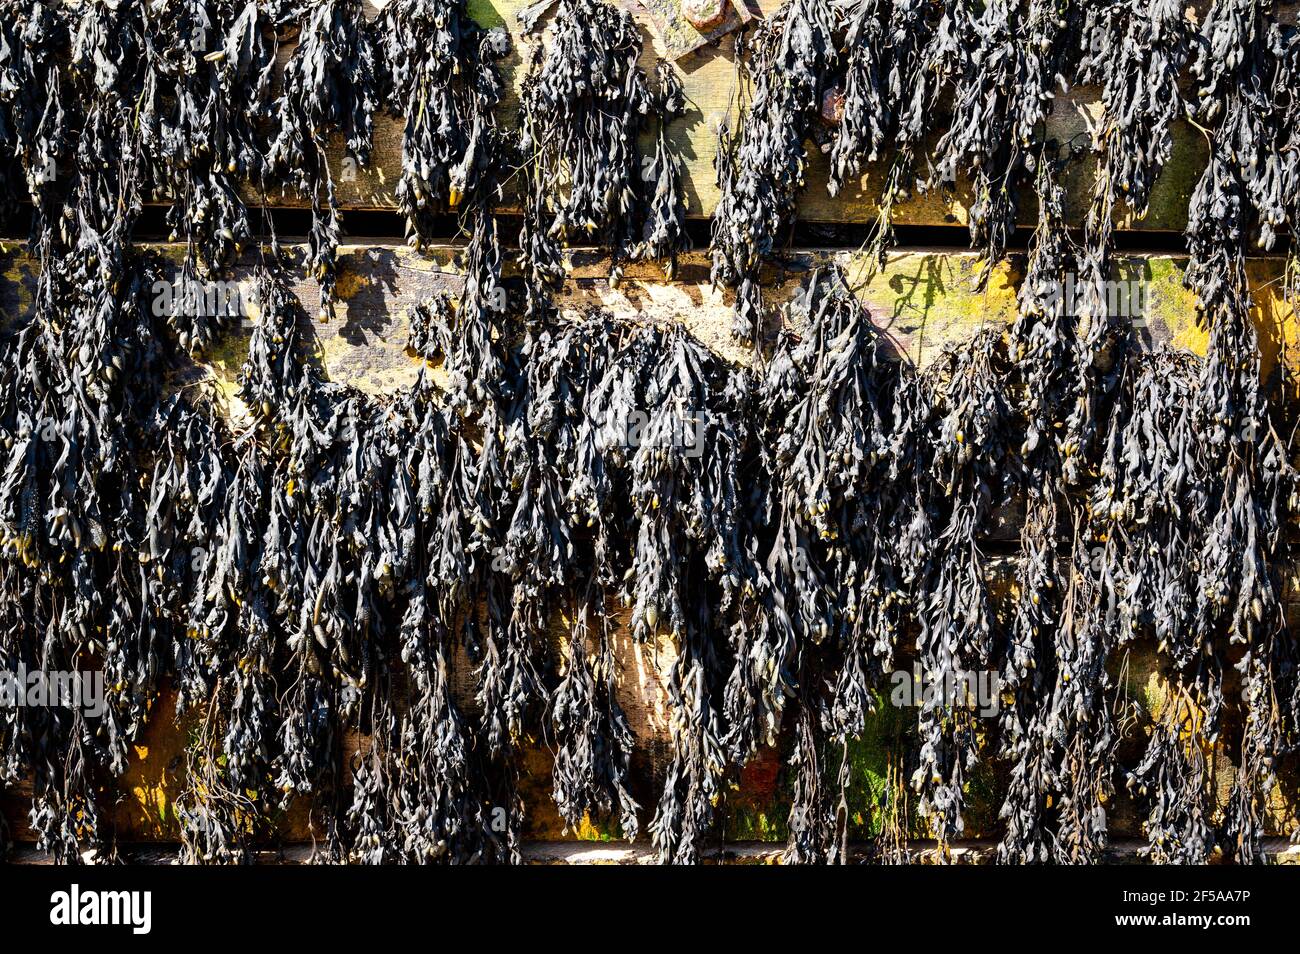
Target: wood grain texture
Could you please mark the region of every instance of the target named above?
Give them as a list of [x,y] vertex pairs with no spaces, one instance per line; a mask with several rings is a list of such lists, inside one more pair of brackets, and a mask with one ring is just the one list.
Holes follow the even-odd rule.
[[[733,33],[676,61],[690,107],[687,114],[670,128],[671,139],[684,165],[684,190],[690,217],[711,218],[719,197],[714,167],[718,149],[717,128],[724,119],[736,128],[737,71]],[[402,121],[385,113],[376,117],[374,149],[369,167],[345,166],[339,142],[331,150],[331,167],[343,205],[359,209],[394,209],[393,191],[401,173]],[[1206,163],[1207,149],[1203,135],[1181,120],[1173,126],[1173,154],[1153,190],[1148,213],[1143,219],[1122,218],[1121,228],[1179,232],[1186,226],[1187,202]],[[865,223],[874,220],[887,165],[883,162],[870,165],[856,182],[848,183],[836,198],[827,189],[829,157],[809,142],[807,185],[800,199],[798,215],[802,220],[832,223]],[[468,0],[469,13],[483,27],[505,26],[511,34],[514,49],[502,63],[506,89],[498,119],[506,129],[518,128],[519,90],[523,79],[524,43],[538,41],[525,39],[515,15],[530,4],[529,0]],[[971,198],[968,184],[959,183],[956,192],[915,192],[912,199],[895,207],[895,222],[906,226],[966,225]],[[1095,88],[1081,87],[1058,93],[1045,133],[1050,137],[1090,148],[1089,122],[1095,122],[1100,110],[1099,93]],[[1074,224],[1082,223],[1092,193],[1096,167],[1089,151],[1071,169],[1066,178],[1068,219]],[[642,66],[649,72],[664,55],[664,47],[651,18],[643,11],[636,14],[644,39]],[[1037,216],[1028,189],[1019,217],[1022,224],[1032,224]],[[300,206],[303,198],[290,192],[269,197],[276,204]],[[755,0],[765,15],[779,9],[784,0]],[[375,16],[387,0],[366,0],[368,16]],[[650,133],[644,134],[643,145],[651,149]]]
[[[866,257],[851,249],[792,250],[764,273],[766,301],[778,307],[789,300],[811,269],[832,263],[841,266],[872,319],[892,343],[895,353],[922,366],[982,328],[1014,321],[1025,256],[1009,255],[981,286],[982,261],[975,253],[908,247],[891,252],[883,269],[871,276]],[[462,246],[448,244],[417,251],[392,241],[342,245],[338,251],[338,320],[313,324],[329,375],[379,396],[413,381],[418,364],[405,350],[409,308],[439,290],[459,291],[463,285]],[[733,293],[710,286],[708,253],[699,251],[683,255],[676,278],[668,281],[655,263],[629,263],[617,285],[609,281],[609,260],[597,250],[576,249],[566,252],[567,282],[557,297],[561,313],[571,317],[599,308],[630,324],[678,323],[719,356],[737,365],[752,365],[754,353],[731,336]],[[1130,254],[1117,256],[1113,291],[1139,327],[1139,338],[1147,347],[1163,344],[1204,354],[1208,335],[1198,319],[1196,297],[1182,285],[1185,255]],[[1264,257],[1248,259],[1247,268],[1266,376],[1282,361],[1293,367],[1299,360],[1300,328],[1294,306],[1282,293],[1283,259]],[[0,308],[10,315],[30,302],[36,266],[19,243],[0,243]],[[243,360],[254,314],[251,319],[200,360],[218,376],[231,380]],[[310,313],[319,299],[319,284],[303,272],[304,247],[284,245],[291,285]],[[505,285],[515,301],[522,301],[523,282],[508,262]],[[146,245],[166,260],[178,262],[184,251],[177,245]],[[248,287],[254,260],[250,254],[234,272],[235,280]]]

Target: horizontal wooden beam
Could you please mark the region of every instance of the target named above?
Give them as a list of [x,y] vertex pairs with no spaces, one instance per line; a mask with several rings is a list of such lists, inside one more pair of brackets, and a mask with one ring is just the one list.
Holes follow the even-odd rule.
[[[868,258],[854,250],[793,250],[765,275],[767,301],[775,306],[787,302],[811,268],[832,262],[843,267],[864,306],[901,355],[923,366],[982,327],[1014,322],[1026,258],[1017,254],[996,265],[983,288],[979,283],[981,262],[974,253],[919,249],[896,249],[878,274],[868,277]],[[413,381],[418,365],[406,352],[409,308],[439,290],[458,291],[463,285],[459,245],[447,244],[418,252],[400,243],[342,245],[339,251],[337,320],[315,323],[328,373],[371,393],[384,394]],[[562,312],[572,315],[599,308],[632,323],[679,323],[720,356],[739,365],[752,363],[754,353],[731,335],[734,295],[710,285],[708,253],[699,251],[683,256],[675,280],[666,280],[659,265],[631,263],[616,286],[609,281],[609,259],[594,250],[576,249],[566,255],[569,278],[558,297]],[[1196,297],[1183,286],[1186,256],[1158,254],[1119,255],[1113,283],[1114,297],[1138,327],[1140,340],[1149,346],[1161,343],[1203,354],[1208,337],[1198,318]],[[1279,360],[1296,361],[1300,332],[1293,304],[1283,295],[1283,259],[1263,256],[1246,263],[1267,375]],[[0,243],[0,314],[15,315],[29,304],[37,266],[19,243]],[[231,382],[244,358],[251,323],[247,323],[199,359],[220,378]],[[319,285],[301,266],[306,253],[301,245],[284,245],[292,286],[310,313],[319,299]],[[185,253],[180,245],[151,245],[150,249],[175,262]],[[236,282],[249,283],[255,258],[250,254],[235,272]],[[507,290],[522,300],[522,281],[507,267]]]
[[[644,865],[657,863],[654,852],[648,843],[588,842],[529,842],[521,847],[524,863],[536,865]],[[783,847],[769,842],[726,842],[701,851],[706,863],[727,864],[775,864],[781,862]],[[149,866],[176,864],[179,852],[175,846],[119,845],[121,856],[133,864]],[[951,843],[949,861],[959,864],[991,864],[996,856],[996,842],[964,840]],[[309,864],[313,853],[312,845],[299,843],[285,846],[279,850],[258,852],[253,862],[260,865]],[[1279,864],[1300,864],[1300,847],[1287,839],[1274,837],[1263,839],[1263,850],[1269,861]],[[1141,861],[1146,842],[1132,838],[1113,841],[1104,856],[1107,863],[1120,864]],[[17,847],[8,861],[18,865],[49,865],[48,857],[28,846]],[[915,862],[934,863],[940,860],[939,850],[932,840],[920,840],[911,845]],[[849,845],[850,861],[868,860],[872,855],[871,845],[858,842]]]
[[[997,267],[983,290],[974,285],[979,265],[973,254],[907,248],[891,254],[883,272],[866,282],[864,258],[853,250],[796,250],[766,276],[771,301],[788,299],[808,269],[831,261],[844,266],[875,321],[897,342],[900,353],[922,363],[982,327],[1014,321],[1022,261],[1014,257]],[[344,245],[339,256],[341,301],[337,320],[314,326],[329,376],[377,395],[389,395],[413,381],[418,365],[405,351],[408,309],[435,290],[460,288],[459,247],[449,244],[418,253],[401,244]],[[595,251],[575,250],[568,258],[569,276],[559,301],[567,313],[602,307],[629,323],[682,322],[706,345],[739,364],[753,356],[731,338],[731,298],[709,286],[707,254],[686,255],[675,281],[666,281],[657,265],[632,265],[616,288],[608,280],[608,261]],[[186,725],[178,725],[166,696],[154,708],[110,813],[122,841],[175,840],[173,802],[182,783]],[[669,638],[648,646],[631,639],[621,619],[615,640],[620,676],[620,699],[637,740],[636,773],[652,797],[664,778],[668,715],[664,680],[675,654]],[[1181,285],[1185,260],[1177,256],[1129,255],[1118,260],[1120,280],[1138,282],[1144,289],[1143,340],[1202,351],[1206,336],[1197,326],[1195,300]],[[724,834],[735,841],[783,838],[788,803],[782,789],[783,752],[764,749],[740,777],[719,808]],[[600,836],[598,824],[567,833],[550,799],[550,753],[541,745],[525,752],[521,783],[527,807],[528,837],[538,841]],[[1253,259],[1248,268],[1256,293],[1256,315],[1270,360],[1277,362],[1283,342],[1295,345],[1296,317],[1279,292],[1280,260]],[[20,245],[0,246],[0,314],[9,320],[29,307],[37,266]],[[1135,647],[1125,668],[1128,692],[1148,712],[1158,711],[1163,692],[1160,668],[1150,646]],[[232,393],[247,348],[248,326],[231,333],[199,361]],[[967,833],[984,836],[995,827],[1001,782],[991,772],[970,805]],[[1121,791],[1112,807],[1111,831],[1119,838],[1140,833],[1140,817]],[[14,838],[28,837],[20,791],[0,800]],[[879,765],[888,744],[880,731],[864,740],[860,766]],[[310,307],[319,290],[299,266],[290,268],[293,287]],[[304,811],[294,811],[280,834],[290,840],[307,838]],[[459,659],[460,695],[467,709],[473,707],[470,664]],[[1277,831],[1294,822],[1297,806],[1288,798],[1276,805]],[[996,580],[1011,577],[1011,558],[994,555],[988,568]],[[1019,524],[1012,508],[998,538],[1015,540]],[[150,248],[170,261],[180,261],[182,248],[159,244]],[[285,247],[291,263],[302,263],[303,249]],[[248,282],[251,257],[235,278]],[[587,851],[622,851],[605,846]]]
[[[684,165],[684,190],[690,217],[711,218],[719,198],[714,165],[718,151],[717,128],[725,120],[737,128],[735,36],[730,34],[676,62],[690,111],[669,130],[671,140]],[[1207,160],[1206,138],[1182,120],[1172,127],[1173,152],[1151,195],[1149,211],[1143,219],[1124,218],[1120,228],[1179,232],[1186,226],[1188,201]],[[331,165],[341,203],[355,209],[394,209],[394,190],[400,177],[403,121],[383,114],[376,116],[373,158],[366,168],[344,167],[340,143],[331,150]],[[803,220],[830,223],[868,223],[875,219],[887,162],[873,163],[856,182],[848,183],[835,198],[828,191],[829,157],[810,142],[807,186],[800,199],[798,215]],[[483,27],[505,26],[511,34],[514,49],[502,63],[506,92],[498,114],[503,127],[518,128],[519,95],[526,59],[523,54],[527,40],[515,15],[532,0],[468,0],[469,14]],[[965,225],[973,199],[968,183],[959,183],[955,193],[918,192],[895,208],[896,224],[922,226]],[[1045,132],[1059,141],[1091,146],[1087,123],[1100,113],[1099,91],[1089,86],[1058,93]],[[1067,218],[1074,224],[1082,223],[1090,200],[1096,168],[1090,150],[1070,167],[1067,177]],[[642,65],[651,72],[664,50],[651,19],[638,4],[629,4],[642,30],[644,42]],[[1018,217],[1023,225],[1037,221],[1033,201],[1025,201]],[[275,204],[302,206],[302,198],[290,192],[270,197]],[[778,10],[785,0],[756,0],[765,15]],[[376,16],[387,0],[366,0],[368,16]]]

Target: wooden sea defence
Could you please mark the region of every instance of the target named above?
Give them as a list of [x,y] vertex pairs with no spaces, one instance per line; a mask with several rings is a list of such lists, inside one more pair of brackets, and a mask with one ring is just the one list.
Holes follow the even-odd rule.
[[[987,327],[1005,328],[1015,319],[1026,263],[1023,247],[1011,251],[981,283],[981,259],[963,246],[971,198],[968,186],[918,195],[894,208],[894,222],[947,240],[947,245],[902,245],[890,251],[883,268],[871,269],[865,252],[837,236],[860,233],[874,221],[885,168],[875,165],[835,198],[827,191],[828,158],[810,143],[811,165],[798,210],[799,222],[825,228],[826,244],[788,247],[764,274],[764,296],[777,305],[792,297],[809,271],[828,262],[843,266],[862,305],[902,359],[922,366]],[[464,282],[464,243],[455,236],[419,251],[390,236],[347,235],[339,251],[337,315],[332,321],[312,324],[328,377],[383,399],[412,384],[422,363],[407,350],[410,309],[437,291],[459,292]],[[1117,279],[1140,291],[1139,340],[1143,348],[1169,347],[1204,354],[1209,338],[1182,278],[1188,261],[1176,237],[1186,228],[1188,201],[1207,161],[1207,138],[1189,123],[1174,124],[1174,152],[1155,188],[1147,216],[1118,223],[1125,243],[1116,260]],[[752,364],[755,353],[731,334],[734,293],[711,285],[708,249],[687,252],[671,279],[657,263],[631,264],[614,284],[606,251],[577,248],[566,251],[567,282],[557,298],[562,315],[578,316],[597,308],[630,325],[680,323],[699,341],[735,366]],[[178,834],[175,800],[184,783],[184,755],[194,715],[177,718],[172,694],[162,693],[115,791],[101,793],[119,845],[144,862],[167,863],[175,857]],[[677,61],[689,111],[668,133],[683,162],[688,216],[703,224],[717,207],[717,126],[734,117],[737,74],[732,34]],[[791,731],[786,726],[777,745],[763,748],[728,785],[717,806],[719,823],[706,860],[728,863],[778,862],[789,827]],[[670,712],[665,679],[677,651],[667,635],[644,643],[631,638],[623,607],[609,607],[620,623],[615,641],[619,698],[635,736],[634,788],[648,822],[669,758]],[[526,740],[520,787],[526,813],[524,859],[530,863],[635,864],[653,860],[648,841],[621,842],[617,830],[593,818],[574,830],[561,820],[551,795],[552,754],[544,736]],[[896,766],[913,714],[882,697],[861,739],[850,745],[849,833],[861,854],[881,835],[881,811],[897,784]],[[1136,763],[1166,701],[1168,686],[1153,644],[1144,639],[1121,651],[1113,666],[1122,763]],[[336,142],[329,159],[345,213],[393,213],[401,163],[402,121],[380,115],[371,163],[357,167]],[[1266,378],[1300,368],[1300,322],[1284,291],[1284,258],[1260,254],[1247,265]],[[951,861],[988,862],[996,842],[1007,768],[990,757],[967,782],[964,838],[952,846]],[[507,129],[517,122],[525,40],[517,16],[526,0],[469,0],[469,14],[483,26],[509,29],[515,48],[503,62],[507,91],[499,119]],[[1269,855],[1281,862],[1300,862],[1300,851],[1285,838],[1300,822],[1300,767],[1288,760],[1269,808]],[[0,245],[0,309],[10,318],[30,306],[40,267],[21,240],[11,238]],[[198,374],[216,379],[234,417],[242,413],[236,383],[253,323],[245,322],[200,356]],[[1052,136],[1086,143],[1099,108],[1098,91],[1083,86],[1058,94],[1048,125]],[[984,556],[1004,603],[1010,596],[1021,509],[1009,500]],[[1143,812],[1120,784],[1109,811],[1113,861],[1141,860]],[[259,863],[294,863],[306,860],[311,835],[306,804],[285,812]],[[32,847],[24,788],[0,793],[0,806],[21,863],[43,863]],[[1066,179],[1069,225],[1081,227],[1092,197],[1094,164],[1077,162]],[[311,308],[320,290],[307,271],[301,237],[282,236],[295,292]],[[1230,793],[1235,765],[1227,731],[1211,756],[1220,800]],[[906,822],[919,861],[939,855],[922,820]],[[663,48],[648,17],[636,6],[645,41],[644,66],[653,67]],[[1300,625],[1300,566],[1286,568],[1288,617]],[[457,694],[467,713],[474,714],[473,666],[460,659]],[[275,193],[265,201],[280,211],[305,205],[300,195]],[[168,261],[179,264],[185,248],[161,242],[152,246]],[[255,255],[248,250],[234,276],[251,284]],[[1038,211],[1027,198],[1018,211],[1021,225],[1033,228]],[[348,738],[348,751],[365,750],[368,740],[359,734]],[[522,279],[507,262],[506,286],[516,290]],[[760,0],[763,14],[779,8],[780,0]]]

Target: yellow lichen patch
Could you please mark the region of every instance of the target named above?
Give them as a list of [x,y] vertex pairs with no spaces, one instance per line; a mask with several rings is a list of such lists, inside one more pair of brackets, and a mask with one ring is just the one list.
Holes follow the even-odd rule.
[[947,254],[924,252],[899,252],[891,255],[882,271],[867,281],[871,262],[863,255],[851,255],[846,265],[846,275],[871,314],[874,322],[893,339],[900,352],[923,367],[944,349],[963,340],[990,324],[1009,325],[1017,314],[1018,271],[1007,262],[997,262],[989,272],[986,283],[979,287],[985,263],[976,255],[967,253]]
[[346,259],[343,267],[339,269],[335,290],[339,301],[348,302],[371,285],[371,278],[362,271],[350,265]]
[[321,363],[330,379],[341,382],[378,397],[392,395],[408,388],[415,382],[419,365],[409,360],[403,345],[406,333],[392,333],[389,340],[377,338],[363,343],[353,343],[338,335],[321,339]]
[[0,316],[0,326],[5,325],[16,316],[29,313],[34,303],[32,291],[35,285],[37,267],[35,261],[23,254],[23,250],[17,243],[3,242],[0,246],[0,255],[4,255],[6,263],[3,272],[4,283],[9,287],[4,289],[6,296],[11,293],[14,297],[14,311]]
[[589,814],[584,812],[584,816],[574,832],[575,839],[582,841],[608,841],[610,836],[593,825]]
[[1145,678],[1140,684],[1140,697],[1145,707],[1153,720],[1160,718],[1168,699],[1168,683],[1158,669],[1151,669],[1146,673]]
[[140,809],[144,820],[148,823],[156,823],[159,834],[167,819],[168,798],[166,792],[160,787],[137,786],[132,789],[132,793]]
[[1153,336],[1166,341],[1173,347],[1203,356],[1208,345],[1208,334],[1201,322],[1196,296],[1186,288],[1183,282],[1186,260],[1167,256],[1124,259],[1118,270],[1121,285],[1135,283],[1140,287],[1143,300],[1143,314],[1139,316],[1152,331]]
[[1279,360],[1285,360],[1293,366],[1297,360],[1297,346],[1300,342],[1300,329],[1298,325],[1295,304],[1286,298],[1284,280],[1284,264],[1276,260],[1257,259],[1247,261],[1247,273],[1251,287],[1253,309],[1252,313],[1259,332],[1262,360],[1261,373],[1266,377],[1270,375]]
[[[1173,347],[1204,355],[1208,347],[1209,333],[1197,296],[1184,285],[1186,258],[1166,256],[1135,256],[1126,260],[1120,275],[1131,275],[1146,286],[1148,324]],[[1300,339],[1294,305],[1286,299],[1283,283],[1283,263],[1274,259],[1252,259],[1247,261],[1247,274],[1252,302],[1252,318],[1258,331],[1261,355],[1261,372],[1266,378],[1272,374],[1280,359],[1295,363],[1295,348]]]

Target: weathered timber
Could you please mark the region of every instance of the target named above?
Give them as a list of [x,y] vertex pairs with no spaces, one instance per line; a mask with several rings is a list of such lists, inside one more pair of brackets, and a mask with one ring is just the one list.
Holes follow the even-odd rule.
[[[689,105],[689,113],[670,128],[670,137],[684,165],[684,188],[690,216],[710,218],[719,200],[714,165],[718,150],[717,128],[727,118],[735,129],[737,77],[734,35],[727,35],[677,61]],[[401,171],[402,120],[383,114],[376,118],[374,151],[367,167],[344,162],[339,142],[331,151],[331,164],[341,204],[358,209],[394,209],[394,190]],[[1205,136],[1181,120],[1173,126],[1173,153],[1152,193],[1147,215],[1139,220],[1126,215],[1119,224],[1122,228],[1179,232],[1186,226],[1187,202],[1205,166],[1207,152]],[[810,164],[798,214],[804,220],[830,223],[866,223],[875,220],[888,158],[867,168],[857,183],[848,183],[836,198],[827,191],[828,157],[809,142]],[[1089,126],[1100,113],[1099,91],[1086,86],[1058,92],[1045,135],[1084,147],[1087,154],[1073,164],[1066,180],[1068,196],[1067,217],[1072,224],[1082,224],[1093,190],[1096,163],[1091,159]],[[523,44],[538,41],[525,39],[515,14],[530,5],[530,0],[469,0],[469,13],[484,27],[504,26],[510,31],[514,49],[502,64],[507,89],[498,117],[505,128],[516,127],[524,65]],[[916,191],[911,199],[894,207],[896,224],[926,226],[965,225],[971,200],[969,189],[960,184],[954,193]],[[665,52],[651,18],[641,10],[636,15],[645,40],[642,64],[649,71]],[[291,191],[268,197],[275,204],[302,205],[305,200]],[[1037,214],[1028,196],[1020,212],[1021,223],[1034,223]],[[778,10],[784,0],[754,0],[765,14]],[[387,0],[367,0],[369,15],[375,16]]]
[[[831,260],[845,265],[862,301],[903,358],[924,364],[982,327],[1013,321],[1023,261],[1014,256],[996,268],[983,290],[976,287],[980,261],[972,254],[908,248],[891,254],[884,270],[867,282],[866,260],[852,250],[793,251],[767,275],[769,298],[777,303],[791,296],[807,270]],[[411,383],[419,364],[405,351],[408,307],[439,289],[458,290],[461,280],[457,246],[443,246],[419,253],[401,245],[375,243],[341,248],[338,319],[312,325],[320,340],[320,357],[330,376],[382,398]],[[570,278],[560,298],[563,311],[570,314],[601,307],[627,323],[680,322],[712,349],[738,364],[749,363],[753,353],[732,341],[730,296],[709,287],[707,254],[687,255],[675,280],[667,282],[657,265],[632,265],[616,288],[608,280],[608,261],[597,252],[577,250],[569,255]],[[172,699],[164,693],[155,707],[109,809],[120,841],[165,843],[177,839],[173,800],[182,787],[188,723],[176,721]],[[616,638],[620,699],[637,739],[634,769],[645,822],[651,813],[667,759],[668,710],[663,680],[676,654],[670,637],[640,645],[626,632],[620,607],[609,608],[620,623]],[[1119,259],[1118,281],[1141,288],[1139,319],[1144,342],[1203,351],[1206,336],[1197,323],[1195,299],[1180,284],[1184,260],[1176,256],[1132,255]],[[785,837],[788,807],[787,739],[779,748],[760,751],[733,781],[719,810],[727,842],[778,841]],[[891,706],[887,698],[850,753],[854,782],[850,797],[855,837],[873,837],[891,763],[905,745],[914,714]],[[521,779],[529,839],[609,840],[618,834],[594,819],[567,833],[550,799],[550,752],[539,739],[524,754]],[[1117,660],[1115,673],[1134,716],[1125,738],[1124,763],[1133,765],[1164,700],[1164,682],[1152,647],[1138,644]],[[1296,316],[1280,292],[1281,260],[1264,258],[1248,264],[1256,298],[1255,314],[1269,367],[1295,359]],[[0,247],[0,314],[9,321],[29,307],[36,265],[18,244]],[[967,807],[967,833],[985,839],[994,834],[1003,785],[999,766],[990,758],[972,778]],[[234,386],[255,312],[244,325],[227,336],[192,371],[216,376],[235,405]],[[1289,771],[1273,802],[1270,828],[1289,831],[1296,821],[1295,771]],[[1140,835],[1140,814],[1121,789],[1109,814],[1116,837]],[[289,843],[308,839],[306,804],[298,804],[280,820],[279,835]],[[29,839],[20,790],[0,800],[13,836],[21,842]],[[457,660],[457,693],[467,711],[474,712],[472,668],[464,657]],[[1221,797],[1226,797],[1232,779],[1229,732],[1215,758]],[[1004,592],[1012,570],[1012,557],[991,555],[988,570]],[[298,269],[292,272],[295,291],[310,306],[319,288]],[[1019,533],[1013,507],[995,536],[1003,548]],[[601,848],[617,861],[642,860],[643,846]],[[163,259],[179,261],[179,247],[152,246]],[[301,262],[302,249],[288,245],[289,261]],[[249,281],[251,257],[236,278]],[[924,839],[926,830],[915,822],[911,834]]]
[[[535,865],[647,865],[657,863],[649,844],[606,844],[547,842],[528,842],[521,849],[524,863]],[[706,864],[779,864],[783,848],[768,841],[730,842],[721,848],[706,848],[702,852]],[[167,846],[124,845],[119,848],[123,857],[135,865],[168,865],[176,863],[178,853],[175,848]],[[965,840],[951,843],[948,862],[958,864],[987,864],[993,861],[993,850],[988,842]],[[313,848],[308,844],[293,844],[276,851],[260,852],[253,862],[260,865],[307,864],[311,862]],[[1270,861],[1279,864],[1300,864],[1300,846],[1277,837],[1265,839],[1264,850]],[[1145,841],[1126,839],[1115,841],[1105,855],[1108,863],[1134,863],[1141,860]],[[20,865],[47,865],[51,863],[46,856],[31,849],[19,849],[10,861]],[[939,851],[932,841],[919,841],[913,846],[920,863],[939,863]],[[849,847],[851,861],[870,858],[870,846],[854,842]]]
[[[944,350],[988,325],[1007,325],[1015,319],[1025,256],[1012,255],[994,267],[986,283],[980,287],[981,260],[973,253],[908,247],[891,253],[883,270],[870,276],[867,257],[851,249],[793,250],[765,275],[767,302],[779,306],[788,300],[811,269],[830,262],[843,266],[861,301],[899,355],[924,367]],[[460,246],[447,244],[419,252],[392,242],[343,245],[339,251],[337,320],[314,323],[327,372],[374,395],[386,394],[413,381],[418,364],[406,351],[409,307],[439,290],[459,291],[463,283]],[[738,365],[752,364],[753,352],[731,335],[733,294],[710,285],[708,253],[697,251],[684,256],[673,281],[654,263],[630,263],[616,286],[609,281],[609,261],[599,252],[580,249],[567,252],[569,280],[558,297],[562,313],[572,315],[599,308],[629,323],[680,323],[715,353]],[[1163,344],[1203,354],[1209,338],[1198,317],[1196,297],[1181,284],[1187,258],[1178,255],[1133,254],[1118,256],[1111,293],[1121,313],[1133,320],[1145,345]],[[1272,374],[1279,360],[1295,367],[1300,331],[1294,306],[1283,293],[1284,260],[1272,256],[1247,260],[1255,320],[1260,335],[1265,375]],[[37,265],[18,242],[0,243],[0,315],[12,317],[28,306]],[[242,362],[255,313],[200,361],[222,379],[232,380]],[[310,312],[319,298],[318,284],[294,266],[304,258],[301,246],[285,245],[293,288]],[[145,246],[175,263],[184,255],[181,245]],[[255,258],[248,254],[234,278],[248,290]],[[521,280],[506,269],[509,293],[522,294]]]

